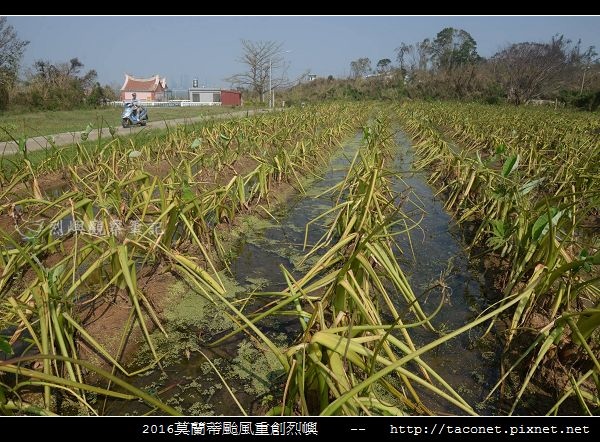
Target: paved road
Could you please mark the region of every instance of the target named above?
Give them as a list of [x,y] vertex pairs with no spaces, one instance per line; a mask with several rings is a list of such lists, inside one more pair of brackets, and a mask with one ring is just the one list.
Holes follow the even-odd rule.
[[[152,121],[147,124],[145,128],[140,126],[128,128],[119,127],[115,128],[118,135],[128,135],[136,133],[147,128],[158,129],[165,129],[167,125],[172,126],[179,124],[189,124],[210,119],[223,119],[243,117],[257,113],[268,112],[268,109],[253,109],[199,117],[174,119],[163,121]],[[51,146],[47,139],[53,137],[54,141],[57,146],[72,144],[78,141],[81,141],[80,132],[68,132],[53,135],[33,137],[27,140],[27,147],[28,151],[40,150]],[[19,151],[18,146],[14,141],[0,141],[0,155],[7,155],[15,153]],[[98,132],[95,128],[88,136],[88,140],[96,140],[98,137]],[[102,129],[102,137],[110,137],[109,128]]]

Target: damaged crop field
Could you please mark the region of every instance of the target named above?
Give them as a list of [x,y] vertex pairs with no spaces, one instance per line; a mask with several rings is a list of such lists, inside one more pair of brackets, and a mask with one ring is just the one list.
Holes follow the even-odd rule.
[[66,148],[53,148],[33,162],[24,148],[18,155],[0,157],[0,414],[73,415],[418,415],[597,414],[600,403],[600,285],[600,122],[591,115],[561,110],[414,101],[401,103],[345,102],[311,105],[237,119],[178,126],[145,138],[113,136]]

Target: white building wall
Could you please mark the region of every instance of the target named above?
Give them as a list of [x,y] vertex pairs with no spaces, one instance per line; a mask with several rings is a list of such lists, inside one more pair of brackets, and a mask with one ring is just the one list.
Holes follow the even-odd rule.
[[[150,92],[136,92],[137,97],[136,98],[141,101],[153,101],[152,98],[152,93]],[[132,98],[132,92],[124,92],[124,99],[125,101],[133,99]]]
[[189,89],[189,101],[193,103],[212,104],[220,104],[220,90],[216,89],[204,89],[206,90],[198,89]]

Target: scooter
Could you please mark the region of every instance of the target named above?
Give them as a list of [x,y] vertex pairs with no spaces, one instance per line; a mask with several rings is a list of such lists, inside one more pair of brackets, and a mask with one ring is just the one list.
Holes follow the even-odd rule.
[[123,129],[134,125],[138,125],[145,126],[148,120],[148,114],[146,108],[138,105],[137,108],[137,112],[134,112],[134,108],[132,103],[125,103],[121,118],[122,118],[122,123]]

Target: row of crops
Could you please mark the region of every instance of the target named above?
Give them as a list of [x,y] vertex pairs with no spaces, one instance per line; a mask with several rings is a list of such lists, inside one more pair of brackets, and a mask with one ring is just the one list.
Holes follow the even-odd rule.
[[481,254],[494,254],[503,260],[497,265],[504,277],[502,305],[520,297],[506,327],[505,338],[507,353],[519,335],[530,333],[530,344],[519,347],[518,357],[506,358],[500,385],[513,371],[522,370],[521,387],[512,406],[512,411],[536,374],[549,367],[564,374],[553,408],[547,411],[554,414],[568,397],[576,397],[584,414],[598,409],[600,385],[599,342],[600,313],[600,123],[596,116],[588,114],[452,103],[407,103],[397,110],[404,127],[414,138],[419,167],[429,170],[431,183],[438,187],[448,209],[455,212],[462,226],[475,226],[472,233],[472,249]]

